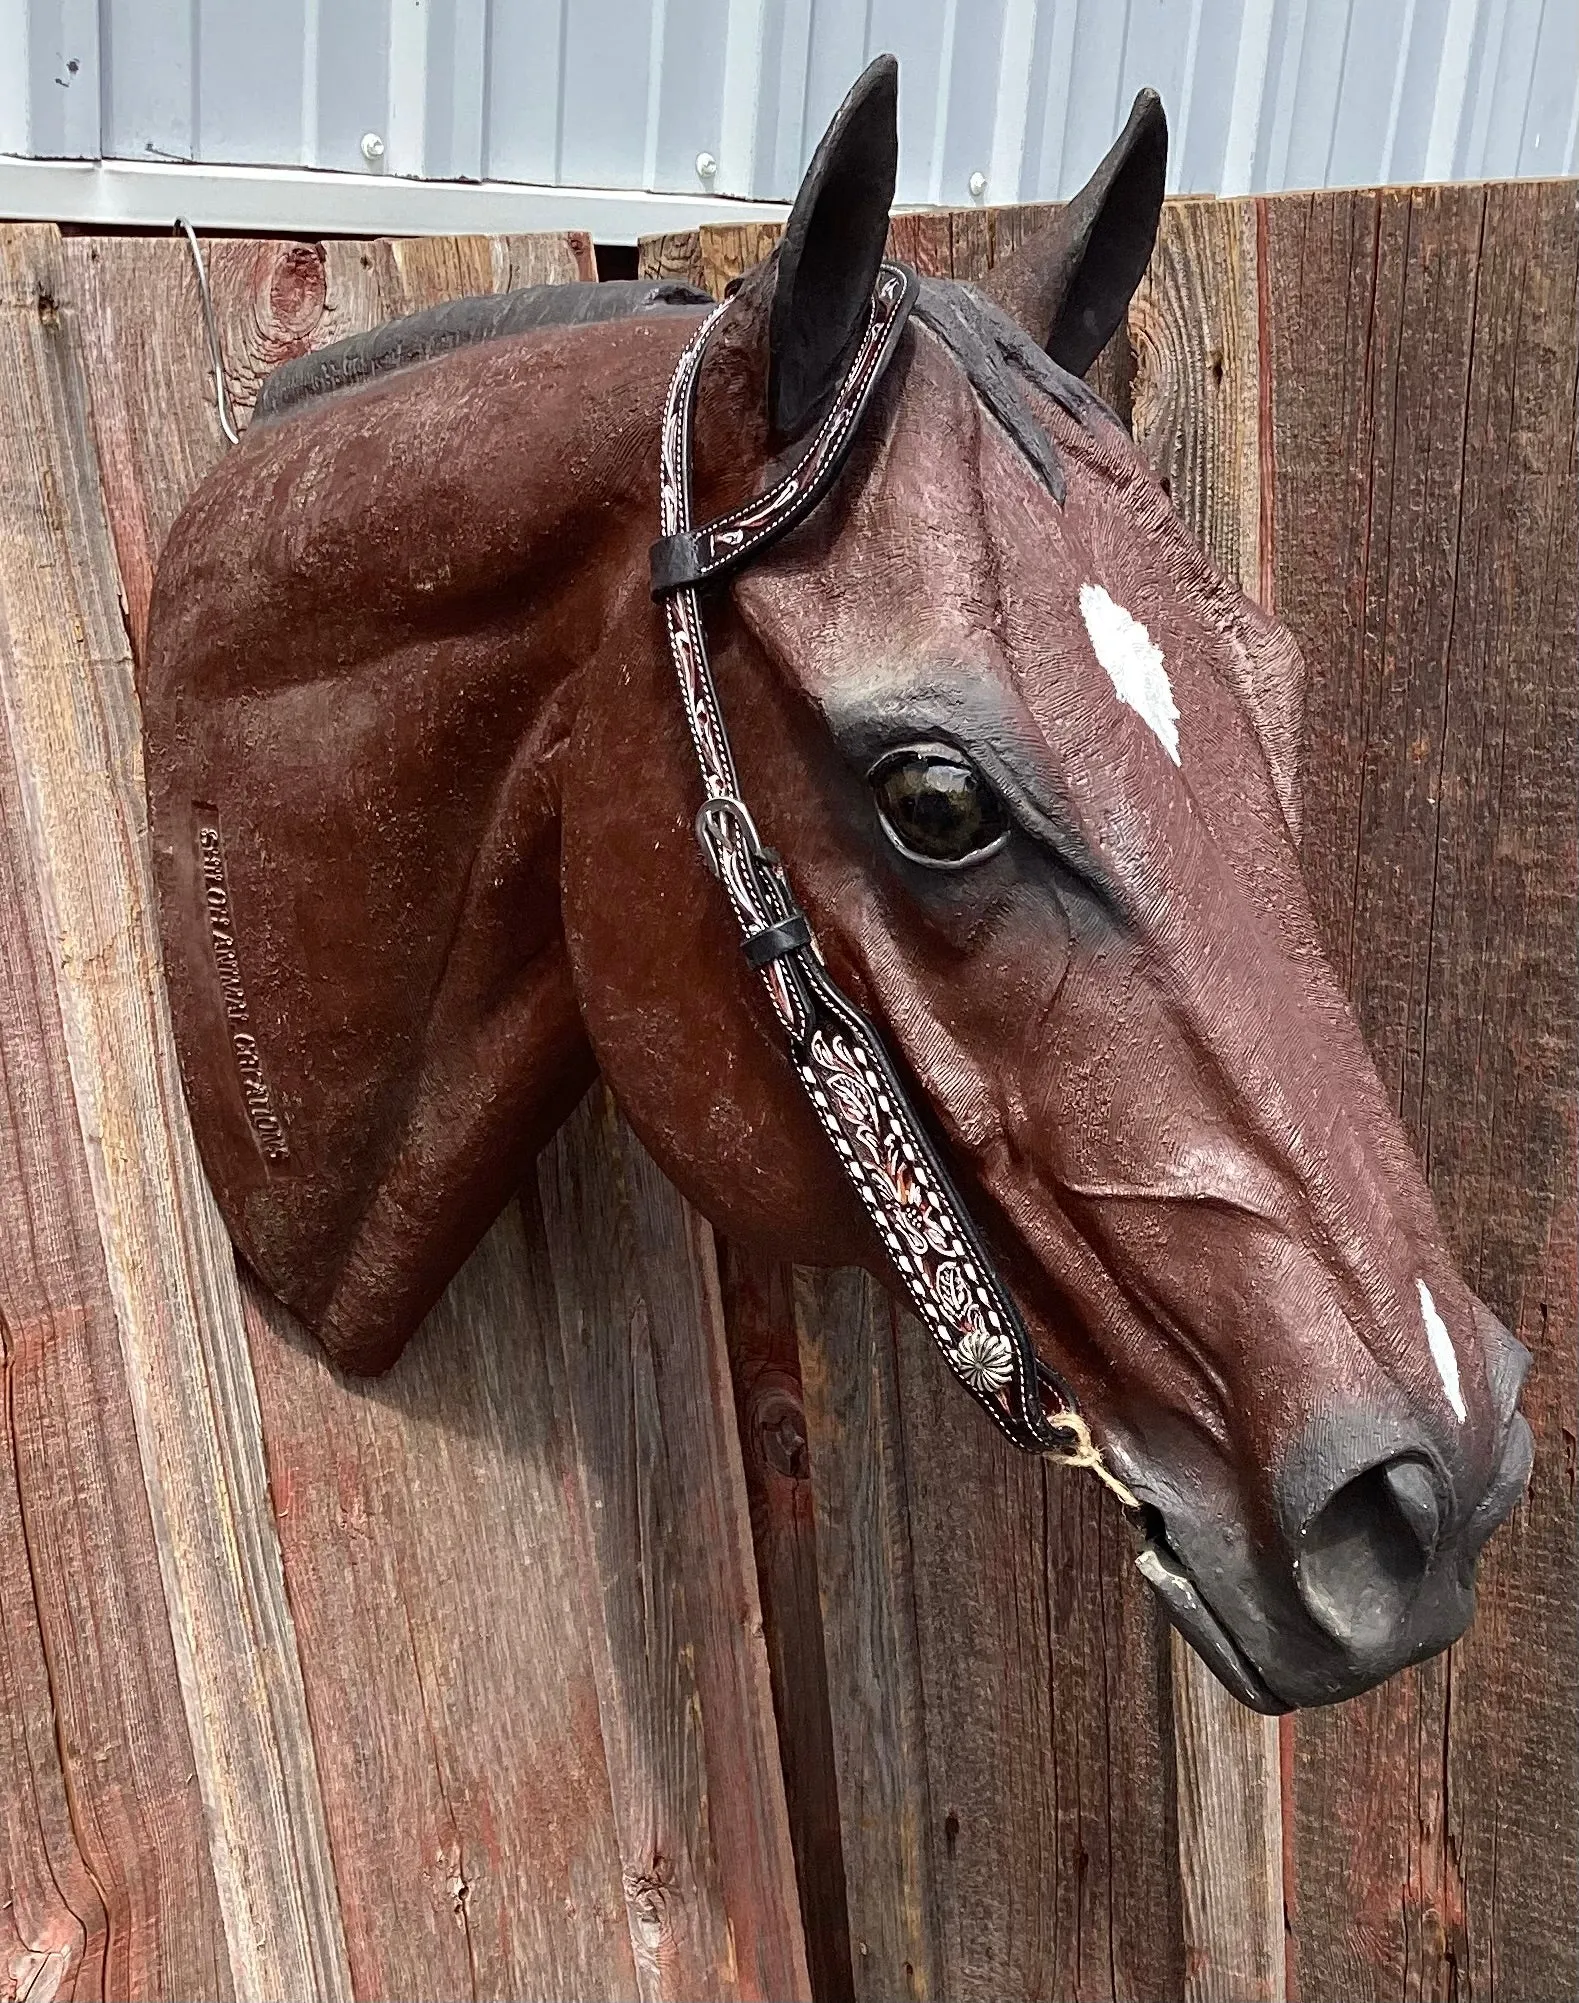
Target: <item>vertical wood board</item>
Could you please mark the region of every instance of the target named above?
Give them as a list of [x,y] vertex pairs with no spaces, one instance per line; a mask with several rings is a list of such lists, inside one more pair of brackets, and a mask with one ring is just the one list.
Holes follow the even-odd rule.
[[[0,739],[0,1219],[0,1374],[5,1428],[0,1467],[0,1721],[0,1861],[4,1890],[0,1969],[19,1994],[230,1994],[230,1976],[137,1449],[60,1018],[49,924],[39,893],[9,734]],[[27,557],[31,541],[17,520],[32,506],[0,439],[0,550]],[[11,653],[9,563],[0,555],[0,655]]]
[[644,1994],[658,1999],[809,1997],[810,1993],[711,1232],[660,1175],[599,1087],[541,1157],[538,1181],[560,1308],[564,1362],[589,1539],[589,1623],[608,1637],[599,1665],[599,1693]]
[[1463,1644],[1348,1706],[1295,1721],[1294,1830],[1297,1983],[1309,1998],[1570,1997],[1579,1985],[1576,1957],[1576,1638],[1574,1089],[1576,1052],[1575,595],[1575,248],[1571,183],[1276,198],[1267,203],[1267,285],[1276,479],[1276,601],[1313,668],[1307,715],[1306,868],[1329,948],[1349,984],[1368,1042],[1426,1166],[1450,1239],[1471,1283],[1536,1354],[1524,1405],[1538,1439],[1532,1489],[1481,1565],[1479,1614]]
[[854,1995],[846,1877],[817,1559],[815,1510],[792,1267],[753,1256],[720,1241],[720,1282],[788,1811],[796,1864],[812,1994],[822,2003],[848,2003]]
[[[77,326],[58,233],[34,227],[4,231],[8,373],[16,390],[7,452],[14,478],[5,583],[4,717],[27,816],[31,868],[44,917],[74,1104],[51,1112],[79,1126],[110,1311],[94,1332],[115,1334],[135,1424],[135,1442],[212,1864],[229,1968],[219,1981],[257,1998],[344,1994],[344,1958],[309,1733],[265,1487],[255,1399],[240,1340],[234,1260],[198,1167],[180,1107],[141,837],[143,806],[131,673],[93,447]],[[74,1581],[76,1621],[111,1584],[93,1571]],[[69,1625],[50,1634],[65,1665],[76,1651]],[[143,1776],[143,1795],[175,1781],[169,1771]],[[103,1787],[90,1765],[79,1777],[90,1796]]]
[[[1184,521],[1216,566],[1252,597],[1265,599],[1269,583],[1262,558],[1262,523],[1271,473],[1263,413],[1258,216],[1253,203],[1167,205],[1148,272],[1129,309],[1128,332],[1133,359],[1133,432]],[[1176,1633],[1170,1636],[1174,1738],[1178,1759],[1179,1870],[1186,1949],[1183,1989],[1188,2003],[1282,2003],[1287,1995],[1283,1903],[1283,1812],[1278,1722],[1249,1712],[1230,1695]]]

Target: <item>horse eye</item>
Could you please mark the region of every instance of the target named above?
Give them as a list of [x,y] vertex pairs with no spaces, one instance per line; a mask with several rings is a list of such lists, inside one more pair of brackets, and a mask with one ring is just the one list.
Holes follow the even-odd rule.
[[937,868],[975,863],[996,852],[1007,840],[1011,826],[1005,805],[994,789],[961,754],[945,746],[920,746],[889,753],[868,774],[885,831],[902,853],[917,861]]

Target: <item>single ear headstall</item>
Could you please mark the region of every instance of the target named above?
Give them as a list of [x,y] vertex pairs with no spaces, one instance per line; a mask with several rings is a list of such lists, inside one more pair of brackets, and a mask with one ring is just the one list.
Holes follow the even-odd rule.
[[759,972],[814,1110],[905,1284],[913,1307],[958,1379],[1016,1446],[1091,1469],[1131,1508],[1136,1499],[1104,1462],[1067,1389],[1038,1358],[1026,1329],[874,1026],[831,980],[780,859],[761,839],[744,801],[708,657],[698,588],[737,570],[805,518],[835,482],[917,297],[917,281],[908,267],[884,263],[875,285],[869,318],[845,377],[808,449],[773,489],[703,528],[691,526],[691,434],[700,366],[727,302],[709,314],[682,355],[670,386],[662,427],[660,475],[661,538],[652,547],[652,595],[660,600],[705,794],[695,821],[699,842],[734,907],[748,961]]

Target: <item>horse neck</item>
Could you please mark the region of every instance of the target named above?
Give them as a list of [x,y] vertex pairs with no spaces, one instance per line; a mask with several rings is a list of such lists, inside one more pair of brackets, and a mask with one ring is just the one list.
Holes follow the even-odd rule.
[[[441,395],[447,432],[466,441],[459,457],[449,453],[434,474],[448,495],[460,492],[466,515],[480,530],[465,580],[480,634],[509,634],[517,674],[524,674],[540,714],[556,714],[568,726],[585,670],[603,638],[636,607],[645,618],[647,548],[658,530],[658,447],[664,392],[691,322],[668,317],[566,329],[494,354],[476,350],[472,366],[429,394]],[[467,626],[466,614],[444,618],[451,633]]]

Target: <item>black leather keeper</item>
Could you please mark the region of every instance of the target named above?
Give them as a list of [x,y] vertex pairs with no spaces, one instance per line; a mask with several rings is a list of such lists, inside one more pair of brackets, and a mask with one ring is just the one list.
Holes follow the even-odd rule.
[[750,965],[759,970],[773,961],[810,944],[811,930],[805,914],[797,913],[790,918],[752,934],[743,941],[743,951]]
[[655,540],[650,549],[651,594],[655,598],[662,597],[675,590],[698,583],[704,575],[704,568],[696,535],[692,532],[683,532]]

